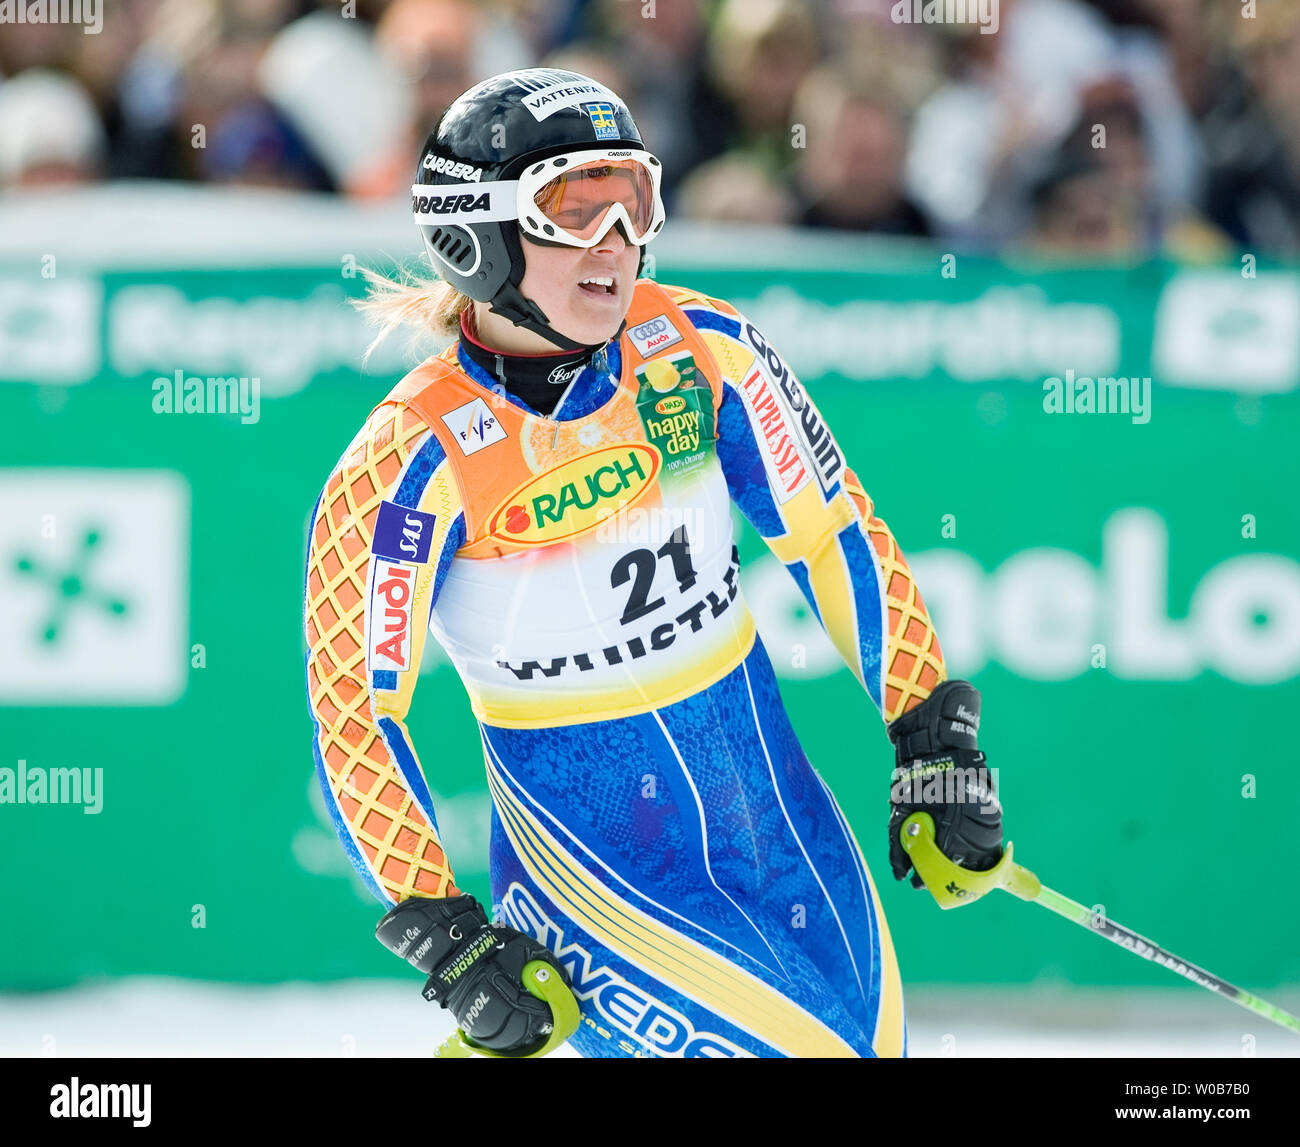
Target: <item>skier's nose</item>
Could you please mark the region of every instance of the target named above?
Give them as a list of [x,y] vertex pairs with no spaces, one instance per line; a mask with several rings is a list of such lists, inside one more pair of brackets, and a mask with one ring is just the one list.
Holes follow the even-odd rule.
[[617,255],[626,249],[629,244],[622,230],[621,221],[615,221],[590,250],[594,253],[609,254]]

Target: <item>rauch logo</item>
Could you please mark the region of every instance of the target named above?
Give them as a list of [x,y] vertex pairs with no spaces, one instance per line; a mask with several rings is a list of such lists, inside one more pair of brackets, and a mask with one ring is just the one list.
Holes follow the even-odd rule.
[[643,443],[625,443],[604,448],[562,464],[535,477],[507,497],[488,522],[491,535],[523,545],[547,544],[580,535],[606,521],[611,513],[632,505],[650,489],[661,465],[659,451]]

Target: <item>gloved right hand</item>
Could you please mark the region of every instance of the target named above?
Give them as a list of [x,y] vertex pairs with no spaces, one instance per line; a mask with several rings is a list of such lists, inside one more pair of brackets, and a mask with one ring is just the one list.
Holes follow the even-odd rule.
[[554,1030],[550,1008],[524,988],[521,977],[525,965],[534,960],[547,961],[571,988],[571,979],[549,950],[532,938],[508,926],[491,924],[475,897],[467,894],[439,899],[412,897],[400,903],[381,919],[375,933],[380,942],[429,977],[423,992],[426,999],[437,1002],[453,1014],[461,1030],[479,1046],[503,1055],[524,1056],[541,1048]]

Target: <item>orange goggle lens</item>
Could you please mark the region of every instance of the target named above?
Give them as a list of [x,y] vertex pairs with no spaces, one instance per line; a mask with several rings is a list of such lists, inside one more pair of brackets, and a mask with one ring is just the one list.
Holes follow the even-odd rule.
[[634,160],[603,160],[577,167],[551,180],[534,195],[534,204],[552,224],[579,239],[592,239],[609,208],[616,204],[623,204],[639,239],[648,232],[654,217],[655,201],[653,182],[646,166]]

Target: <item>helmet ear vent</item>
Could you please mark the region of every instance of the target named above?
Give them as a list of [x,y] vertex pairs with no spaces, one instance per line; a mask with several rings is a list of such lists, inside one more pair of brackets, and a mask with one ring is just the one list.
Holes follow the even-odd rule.
[[447,263],[458,270],[468,266],[473,260],[474,246],[459,235],[460,228],[452,229],[436,228],[431,237],[432,246]]

